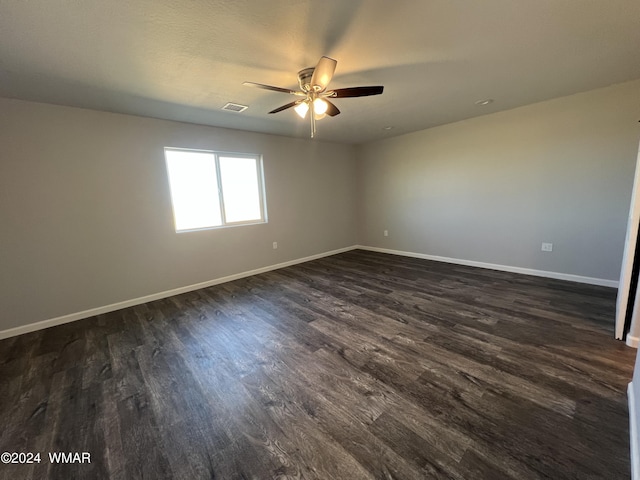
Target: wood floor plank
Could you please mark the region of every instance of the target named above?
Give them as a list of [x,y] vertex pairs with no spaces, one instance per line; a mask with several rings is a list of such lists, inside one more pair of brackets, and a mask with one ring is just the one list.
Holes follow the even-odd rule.
[[[293,425],[279,425],[252,396],[244,382],[245,378],[250,378],[257,370],[249,365],[259,366],[260,358],[253,360],[251,350],[228,355],[236,349],[236,345],[249,337],[237,338],[227,328],[218,328],[216,338],[208,338],[203,344],[212,347],[202,352],[218,365],[225,364],[227,369],[209,369],[199,361],[204,368],[201,372],[204,383],[208,386],[219,386],[206,394],[210,399],[213,394],[216,399],[212,406],[222,413],[229,423],[224,428],[231,433],[233,444],[224,453],[240,473],[244,472],[247,478],[257,478],[274,475],[291,475],[293,479],[306,469],[308,462],[299,457],[307,450],[308,437],[304,449],[294,439],[301,434],[309,437],[312,432],[298,431]],[[319,462],[303,478],[331,478]],[[223,313],[223,306],[219,314],[228,324],[234,322]],[[330,464],[332,469],[339,463],[337,454],[335,460]],[[192,348],[199,348],[197,342],[187,342]],[[193,334],[197,336],[201,333],[200,328],[195,327]],[[229,377],[224,370],[232,371],[234,375]],[[325,443],[317,441],[311,444]]]
[[[626,387],[632,376],[635,352],[613,338],[614,289],[356,250],[0,341],[0,451],[41,451],[42,463],[0,465],[0,479],[280,479],[396,479],[516,480],[531,479],[629,479],[630,469]],[[50,464],[47,452],[90,452],[92,463]]]

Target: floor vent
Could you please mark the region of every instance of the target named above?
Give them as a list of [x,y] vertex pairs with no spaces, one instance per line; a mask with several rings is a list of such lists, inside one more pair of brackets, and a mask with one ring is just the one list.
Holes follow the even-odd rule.
[[233,103],[228,103],[221,108],[224,110],[235,112],[242,112],[248,108],[249,107],[244,105]]

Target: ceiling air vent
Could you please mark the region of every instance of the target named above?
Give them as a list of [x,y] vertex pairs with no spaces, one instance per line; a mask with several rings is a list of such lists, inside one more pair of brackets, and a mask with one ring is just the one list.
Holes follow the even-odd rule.
[[234,103],[228,103],[221,108],[224,110],[240,113],[238,112],[242,112],[248,108],[248,106],[238,104]]

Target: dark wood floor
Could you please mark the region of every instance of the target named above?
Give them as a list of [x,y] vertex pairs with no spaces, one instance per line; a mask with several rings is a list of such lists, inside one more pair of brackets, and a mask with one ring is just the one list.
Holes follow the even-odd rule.
[[[42,452],[42,462],[29,465],[0,465],[1,479],[346,479],[629,479],[630,473],[626,387],[631,378],[635,351],[612,339],[615,290],[611,289],[361,251],[354,251],[2,341],[0,345],[0,452]],[[47,452],[90,452],[91,464],[50,464]]]

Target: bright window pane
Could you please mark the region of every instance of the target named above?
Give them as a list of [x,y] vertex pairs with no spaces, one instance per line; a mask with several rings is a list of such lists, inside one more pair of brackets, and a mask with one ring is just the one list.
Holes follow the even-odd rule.
[[219,156],[222,189],[226,222],[238,222],[262,219],[260,201],[260,190],[258,178],[257,160],[253,158],[229,157]]
[[165,150],[166,160],[174,212],[176,230],[186,230],[218,226],[222,224],[221,217],[215,161],[215,154],[204,152],[195,152],[172,150]]

